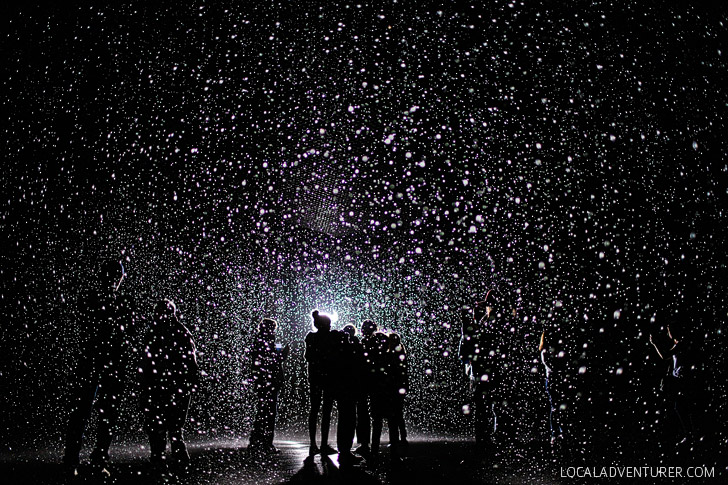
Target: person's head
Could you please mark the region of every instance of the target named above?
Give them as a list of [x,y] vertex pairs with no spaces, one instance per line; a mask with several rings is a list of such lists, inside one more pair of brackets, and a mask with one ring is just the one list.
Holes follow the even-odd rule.
[[100,270],[100,280],[103,289],[111,289],[115,291],[118,289],[126,275],[123,264],[117,260],[107,260],[102,263]]
[[154,317],[155,315],[154,322],[160,322],[165,323],[172,319],[177,319],[177,309],[176,305],[172,300],[168,299],[164,299],[157,302],[155,306]]
[[477,323],[489,316],[488,307],[485,300],[481,301],[477,301],[473,309],[468,311],[472,320]]
[[267,318],[263,318],[259,325],[259,333],[262,335],[274,335],[278,325],[276,321],[270,318],[265,317]]
[[342,330],[345,334],[349,335],[349,336],[352,340],[356,335],[356,330],[355,326],[351,324],[347,324]]
[[461,310],[462,334],[471,336],[475,335],[481,326],[480,323],[484,315],[484,310],[480,313],[477,308],[463,307]]
[[502,295],[496,289],[491,289],[486,294],[484,300],[476,303],[476,313],[480,310],[482,317],[487,319],[493,317],[510,316],[515,317],[517,313],[517,309],[510,300]]
[[322,332],[330,331],[331,325],[331,318],[325,314],[321,314],[318,310],[314,310],[312,313],[314,327],[319,331],[324,331]]
[[405,351],[404,347],[402,343],[400,335],[395,332],[391,332],[388,336],[389,351],[393,352],[404,353]]
[[388,351],[389,345],[389,340],[387,334],[377,331],[372,334],[372,336],[374,339],[374,348],[378,353],[383,354]]
[[361,330],[363,336],[368,337],[374,334],[378,329],[377,325],[371,320],[367,319],[362,323]]
[[500,301],[500,296],[495,289],[490,289],[486,294],[486,296],[483,302],[479,302],[479,306],[484,307],[485,311],[485,316],[489,318],[496,313],[501,310]]

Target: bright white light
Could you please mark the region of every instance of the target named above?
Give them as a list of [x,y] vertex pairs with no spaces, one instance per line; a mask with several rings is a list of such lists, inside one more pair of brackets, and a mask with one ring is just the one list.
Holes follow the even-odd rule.
[[334,310],[334,311],[330,312],[321,310],[322,307],[317,307],[320,315],[323,316],[327,316],[330,318],[332,327],[339,320],[339,316],[338,312]]

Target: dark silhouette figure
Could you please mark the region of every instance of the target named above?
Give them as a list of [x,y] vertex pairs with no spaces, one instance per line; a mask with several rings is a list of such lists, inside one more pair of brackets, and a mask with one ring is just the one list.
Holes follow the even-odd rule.
[[568,384],[565,379],[563,364],[566,360],[564,351],[558,349],[554,343],[549,343],[549,339],[546,338],[545,330],[542,334],[539,345],[540,360],[544,367],[545,371],[545,388],[549,403],[550,444],[554,445],[558,439],[564,438],[565,428],[563,422],[563,413],[562,408],[566,408],[565,399],[565,391]]
[[252,359],[253,365],[253,374],[258,406],[249,445],[249,451],[255,454],[277,453],[278,451],[273,444],[275,423],[277,411],[278,396],[284,382],[284,361],[288,358],[289,349],[288,344],[284,347],[275,343],[276,321],[265,317],[260,323],[253,349]]
[[[333,341],[331,333],[331,318],[314,310],[312,314],[314,326],[318,331],[307,333],[305,340],[305,359],[308,363],[308,377],[310,389],[310,410],[308,423],[310,442],[309,454],[314,455],[319,453],[328,454],[333,454],[337,451],[330,447],[328,442],[331,414],[334,400],[332,375],[333,369],[333,357],[332,353]],[[319,412],[321,412],[321,450],[316,443],[316,432]]]
[[407,445],[407,433],[404,418],[404,409],[405,399],[409,388],[407,353],[398,333],[393,332],[388,335],[389,350],[388,348],[390,381],[391,391],[390,389],[392,408],[392,421],[393,429],[390,427],[390,435],[396,435],[397,439],[395,441],[403,445]]
[[652,334],[649,338],[659,357],[668,363],[666,371],[660,387],[664,394],[669,407],[674,411],[679,425],[678,432],[680,444],[689,444],[697,438],[698,430],[695,421],[696,416],[695,403],[703,401],[703,394],[698,383],[698,374],[697,356],[681,326],[676,323],[671,323],[667,328],[668,345],[662,349],[653,341]]
[[80,359],[75,375],[76,380],[70,398],[71,407],[65,442],[64,465],[66,474],[71,478],[78,476],[79,456],[82,447],[85,428],[95,403],[99,413],[96,445],[91,455],[91,462],[93,473],[108,476],[109,449],[113,436],[118,414],[118,406],[123,388],[123,376],[125,348],[125,324],[123,317],[122,300],[119,289],[126,275],[123,265],[117,261],[108,261],[102,265],[96,286],[87,297],[84,310],[84,321],[80,325],[87,325],[84,342],[79,355]]
[[356,373],[358,354],[357,347],[347,332],[331,330],[332,344],[333,370],[332,374],[333,386],[333,395],[338,409],[337,442],[340,466],[347,467],[357,463],[362,459],[351,452],[356,428],[356,398],[358,393],[359,379]]
[[459,351],[460,360],[465,364],[466,374],[469,378],[472,395],[472,411],[474,419],[476,444],[486,447],[491,447],[507,432],[508,410],[502,405],[508,398],[506,391],[506,364],[509,358],[508,351],[508,336],[500,320],[504,316],[500,311],[500,298],[492,290],[487,293],[485,300],[477,302],[473,310],[464,310],[462,333]]
[[372,344],[369,349],[369,357],[373,370],[372,376],[371,399],[372,432],[371,453],[376,457],[379,450],[384,419],[387,419],[390,432],[390,450],[394,451],[397,444],[397,428],[394,424],[392,418],[393,399],[392,392],[392,379],[390,373],[390,364],[389,341],[387,335],[381,332],[376,332],[371,336]]
[[187,467],[190,460],[184,440],[183,429],[186,422],[193,391],[198,383],[199,373],[196,357],[196,349],[191,333],[179,320],[176,306],[173,301],[167,299],[157,303],[154,316],[149,331],[143,359],[142,369],[141,403],[144,419],[144,426],[150,441],[151,461],[156,470],[163,473],[168,469],[165,453],[169,439],[173,463],[182,468]]
[[361,342],[361,349],[362,355],[360,365],[358,371],[361,381],[356,405],[357,411],[357,419],[356,434],[359,445],[356,451],[362,456],[368,456],[371,452],[371,422],[370,405],[372,398],[372,391],[375,380],[375,368],[372,359],[373,349],[375,345],[374,333],[378,330],[377,325],[371,320],[366,320],[362,323],[361,330],[362,335]]
[[361,384],[361,380],[364,375],[364,351],[355,326],[351,324],[348,324],[341,330],[348,335],[349,339],[353,346],[354,354],[354,359],[353,374],[359,382],[355,389],[354,394],[356,413],[356,435],[358,439],[359,447],[356,452],[366,452],[369,446],[362,448],[363,442],[368,443],[369,435],[363,441],[359,432],[360,425],[360,421],[364,420],[369,421],[368,408],[362,409],[362,402],[366,403],[366,392]]

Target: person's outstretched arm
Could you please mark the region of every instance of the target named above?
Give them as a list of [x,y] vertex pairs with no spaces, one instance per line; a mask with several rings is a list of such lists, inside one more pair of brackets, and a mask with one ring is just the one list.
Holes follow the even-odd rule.
[[655,349],[660,359],[664,360],[665,358],[661,352],[660,352],[659,348],[656,343],[654,343],[651,333],[649,336],[649,340],[652,345]]

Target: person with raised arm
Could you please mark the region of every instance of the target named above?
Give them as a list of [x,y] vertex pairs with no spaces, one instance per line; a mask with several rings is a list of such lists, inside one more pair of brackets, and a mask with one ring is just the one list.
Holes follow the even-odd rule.
[[80,453],[87,423],[95,405],[99,414],[96,445],[91,454],[91,473],[102,478],[110,476],[109,465],[109,450],[115,430],[123,386],[124,369],[127,358],[127,327],[131,324],[125,320],[124,301],[120,288],[126,276],[123,264],[116,260],[108,260],[102,264],[94,286],[87,295],[81,310],[83,317],[79,324],[84,326],[83,340],[79,355],[79,362],[74,374],[75,379],[69,400],[71,408],[65,437],[64,472],[68,479],[74,479],[79,476]]

